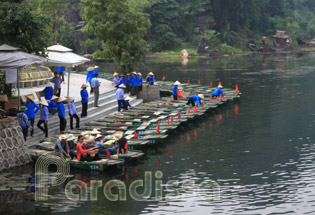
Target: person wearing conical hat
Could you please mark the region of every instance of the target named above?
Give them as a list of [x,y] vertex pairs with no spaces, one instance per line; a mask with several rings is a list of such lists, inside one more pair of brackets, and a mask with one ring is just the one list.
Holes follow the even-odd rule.
[[115,144],[114,144],[117,150],[117,154],[119,155],[120,153],[124,155],[126,152],[127,154],[128,144],[127,140],[124,136],[123,138],[123,133],[122,131],[118,131],[113,134],[113,139],[115,140]]
[[26,141],[28,134],[28,128],[32,128],[30,123],[29,122],[27,115],[25,113],[27,109],[25,106],[21,106],[23,107],[20,107],[19,113],[17,115],[18,122],[20,126],[22,129],[23,136],[25,141]]
[[68,135],[62,134],[64,135],[60,135],[54,147],[54,152],[59,155],[63,157],[70,158],[72,158],[76,156],[76,154],[72,151],[70,149],[67,139],[68,139]]
[[178,94],[177,95],[178,87],[180,84],[179,80],[178,82],[177,80],[174,84],[173,88],[172,93],[174,100],[177,100]]
[[114,77],[113,80],[114,87],[118,88],[119,84],[120,86],[120,81],[121,81],[119,77],[119,74],[118,73],[114,73],[113,76]]
[[27,96],[27,103],[26,101],[25,106],[27,109],[26,114],[28,118],[31,125],[30,134],[32,137],[34,132],[34,127],[35,115],[39,110],[40,109],[38,105],[34,102],[34,100],[32,96]]
[[202,105],[202,103],[201,99],[204,99],[204,95],[203,94],[200,94],[196,95],[192,95],[190,96],[188,101],[187,104],[188,105],[192,104],[193,108],[196,104],[196,106]]
[[70,120],[70,128],[72,131],[73,127],[73,118],[77,119],[76,120],[76,128],[79,128],[80,126],[80,119],[78,115],[77,116],[77,112],[74,102],[74,98],[70,97],[68,99],[68,105]]
[[61,86],[62,80],[59,76],[58,78],[58,72],[54,72],[54,76],[51,80],[52,83],[53,81],[54,85],[53,95],[55,95],[59,97],[61,93]]
[[62,96],[60,96],[57,102],[58,108],[58,115],[60,122],[60,133],[64,133],[65,131],[66,126],[67,122],[65,118],[65,108],[64,103],[66,102],[66,98],[65,98]]
[[141,94],[142,90],[142,86],[143,82],[142,75],[139,71],[137,74],[137,75],[139,79],[138,88],[138,93]]
[[217,88],[217,89],[213,91],[212,96],[212,97],[216,97],[220,96],[221,93],[222,97],[224,97],[223,91],[222,90],[223,86],[220,84]]
[[126,88],[125,92],[128,93],[130,92],[131,78],[131,74],[129,73],[127,73],[127,75],[125,79],[125,82]]
[[49,113],[53,115],[58,112],[58,108],[57,101],[59,97],[58,97],[54,95],[53,95],[50,102],[48,104],[48,109]]
[[82,90],[80,92],[81,97],[82,109],[81,118],[83,118],[87,116],[88,105],[88,101],[89,95],[87,89],[88,86],[85,84],[84,84],[81,86]]
[[[47,101],[44,99],[43,98],[40,102],[41,106],[41,110],[40,119],[37,124],[37,127],[44,132],[46,138],[47,136],[48,138],[48,120],[49,118],[48,105]],[[40,126],[43,124],[44,124],[44,127]]]
[[48,83],[45,87],[43,91],[43,92],[45,95],[45,99],[47,100],[51,100],[51,99],[53,95],[53,88],[54,84],[52,82],[48,82]]
[[131,81],[131,91],[130,95],[132,96],[136,95],[138,98],[138,93],[139,77],[137,76],[137,72],[133,71],[135,72],[132,72]]
[[93,76],[94,74],[94,77],[96,73],[97,74],[99,75],[99,70],[98,72],[99,66],[95,65],[94,68]]
[[148,73],[146,81],[148,84],[149,85],[154,85],[154,75],[151,71],[150,73]]
[[91,82],[94,77],[94,67],[90,66],[87,68],[87,70],[86,83],[89,83],[91,88],[90,93],[93,93],[93,88],[91,86]]
[[131,97],[127,96],[124,100],[124,101],[126,105],[124,105],[123,101],[121,104],[121,108],[125,109],[126,110],[130,109],[128,108],[131,107],[130,103],[129,102],[131,99]]
[[119,85],[118,89],[116,91],[116,97],[118,104],[118,113],[119,111],[120,113],[122,102],[125,107],[126,105],[126,104],[124,100],[124,89],[127,87],[123,84],[121,85]]

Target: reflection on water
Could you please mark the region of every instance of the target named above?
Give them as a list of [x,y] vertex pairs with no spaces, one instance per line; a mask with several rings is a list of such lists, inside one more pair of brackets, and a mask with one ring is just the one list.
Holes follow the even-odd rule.
[[[230,103],[187,125],[182,126],[161,145],[146,150],[148,156],[139,163],[103,173],[73,172],[74,177],[68,180],[78,179],[90,186],[92,180],[102,180],[102,187],[98,190],[97,201],[72,202],[65,198],[64,186],[49,188],[50,200],[46,202],[32,202],[24,193],[21,201],[27,202],[28,214],[44,213],[53,214],[63,211],[68,211],[64,214],[197,214],[315,214],[315,145],[314,141],[315,115],[315,86],[313,82],[315,78],[315,62],[313,53],[301,56],[272,56],[255,55],[229,59],[206,59],[190,60],[185,66],[181,62],[169,63],[148,62],[136,69],[143,74],[152,71],[160,81],[165,74],[166,80],[178,80],[185,82],[196,83],[201,79],[201,84],[208,85],[211,81],[215,86],[220,80],[224,87],[234,88],[237,82],[243,95],[237,103]],[[129,188],[134,181],[144,179],[145,171],[152,171],[152,193],[146,201],[134,201],[128,193],[126,202],[111,202],[104,195],[105,184],[112,179],[121,180]],[[19,210],[12,205],[0,208],[0,213],[18,214]],[[112,72],[115,66],[100,64],[102,72]],[[164,176],[160,179],[155,177],[156,171],[161,171]],[[161,189],[155,190],[157,180],[161,180]],[[163,195],[161,200],[156,200],[156,195],[162,191]],[[216,187],[217,183],[220,189],[219,199]],[[136,192],[141,193],[145,190],[140,187]],[[210,183],[200,187],[205,181]],[[117,189],[113,188],[112,192],[117,193]],[[5,200],[1,198],[1,206]],[[27,170],[29,175],[33,170]]]

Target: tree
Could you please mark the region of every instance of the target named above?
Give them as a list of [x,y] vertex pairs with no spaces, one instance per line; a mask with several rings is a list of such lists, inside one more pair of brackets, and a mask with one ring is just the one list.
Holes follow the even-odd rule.
[[168,25],[164,24],[158,24],[153,30],[153,37],[151,45],[153,51],[170,50],[171,50],[176,47],[179,43],[177,39],[176,40],[176,36],[172,31],[172,30]]
[[129,7],[126,0],[95,0],[91,1],[87,0],[82,0],[85,6],[84,10],[83,17],[87,22],[87,24],[84,28],[85,31],[93,32],[103,44],[103,49],[100,53],[101,56],[110,59],[114,58],[116,63],[121,66],[123,71],[131,71],[136,63],[142,60],[148,50],[147,42],[143,38],[146,34],[147,30],[150,26],[150,22],[147,14],[136,11]]
[[0,5],[0,44],[4,43],[21,48],[24,52],[39,54],[48,45],[49,35],[45,27],[48,23],[47,16],[32,14],[29,5],[22,0],[3,0]]

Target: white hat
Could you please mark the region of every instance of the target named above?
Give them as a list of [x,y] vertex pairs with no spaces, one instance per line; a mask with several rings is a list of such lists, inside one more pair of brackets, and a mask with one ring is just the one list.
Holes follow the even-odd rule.
[[73,97],[69,97],[67,100],[69,101],[67,102],[71,102],[75,100],[74,99]]
[[124,100],[129,100],[127,101],[131,100],[131,97],[127,96]]
[[127,87],[123,84],[121,84],[117,87],[121,88],[125,88]]
[[178,81],[177,81],[173,84],[175,85],[179,85],[182,84]]
[[89,135],[85,135],[87,136],[84,136],[84,141],[85,143],[89,143],[93,141],[94,141],[94,136]]
[[99,132],[95,127],[91,132],[91,134],[100,134],[102,132]]
[[113,138],[114,140],[118,140],[122,138],[123,136],[123,132],[122,131],[118,131],[113,134]]
[[46,100],[44,99],[43,98],[40,102],[40,104],[45,105],[43,106],[48,106],[48,104]]
[[87,88],[88,86],[89,85],[83,84],[82,84],[81,88]]
[[135,71],[131,73],[137,75],[137,72]]
[[60,97],[53,95],[51,99],[52,100],[58,99]]
[[151,76],[155,75],[151,72],[149,73],[147,74],[149,75],[153,75]]
[[202,99],[204,99],[204,94],[198,94],[198,96]]
[[95,65],[94,67],[95,69],[99,68],[99,66]]
[[88,72],[94,71],[94,67],[89,66],[87,69]]
[[33,95],[27,95],[29,96],[25,96],[32,101],[34,101]]
[[67,137],[69,136],[65,135],[60,135],[58,139],[61,140],[67,140]]
[[91,133],[91,131],[83,131],[85,132],[81,132],[82,137],[83,136],[90,135]]
[[66,98],[62,96],[60,96],[57,102],[62,102],[66,100]]
[[114,77],[119,75],[117,74],[119,73],[114,73],[113,75]]
[[142,75],[140,72],[136,74],[139,76],[143,76]]
[[53,87],[54,85],[54,83],[50,82],[48,82],[46,86],[47,87]]
[[67,141],[71,141],[76,139],[76,138],[73,134],[69,134],[68,136],[67,134]]
[[100,137],[104,137],[104,136],[100,134],[96,134],[98,135],[94,138],[97,139]]
[[218,88],[223,88],[223,86],[221,85],[219,85]]

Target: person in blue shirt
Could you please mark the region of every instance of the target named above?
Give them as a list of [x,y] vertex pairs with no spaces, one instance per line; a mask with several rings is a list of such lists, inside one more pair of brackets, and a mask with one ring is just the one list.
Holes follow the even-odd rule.
[[52,82],[48,82],[48,83],[43,91],[43,92],[45,95],[45,99],[47,100],[51,100],[51,99],[53,95],[53,88],[54,84]]
[[92,79],[91,84],[92,89],[93,87],[94,97],[94,107],[99,107],[98,104],[99,96],[99,92],[100,82],[98,78],[98,74],[93,75],[96,76]]
[[123,74],[119,74],[120,82],[120,84],[124,84],[125,86],[125,76]]
[[77,113],[74,102],[74,98],[70,97],[68,99],[68,105],[70,120],[70,128],[72,131],[73,127],[73,118],[77,119],[76,120],[76,128],[79,128],[80,126],[80,119],[78,115],[77,114]]
[[188,101],[187,104],[188,105],[192,104],[193,108],[196,104],[196,106],[202,105],[201,99],[204,99],[204,95],[203,94],[199,94],[197,95],[192,95],[190,96]]
[[58,115],[60,122],[60,132],[61,134],[65,133],[65,130],[67,122],[65,118],[65,109],[64,102],[66,102],[66,98],[62,97],[63,96],[60,96],[57,102],[58,108]]
[[178,82],[177,80],[174,84],[172,92],[173,98],[175,100],[177,100],[177,98],[178,94],[177,96],[178,87],[180,84],[179,80]]
[[148,84],[149,85],[154,85],[154,74],[151,72],[149,73],[148,74],[146,81]]
[[52,96],[51,100],[48,104],[48,109],[49,113],[53,115],[58,112],[58,108],[57,101],[59,97],[58,97],[54,95],[55,96]]
[[86,83],[89,83],[91,88],[90,91],[90,93],[93,93],[93,89],[91,85],[91,82],[94,77],[95,77],[94,74],[94,69],[95,71],[94,67],[89,66],[87,69]]
[[88,99],[89,97],[87,89],[88,86],[85,84],[84,84],[81,86],[82,90],[80,92],[81,97],[82,109],[81,118],[83,118],[87,116],[88,104]]
[[114,73],[113,75],[114,77],[113,81],[114,87],[118,88],[119,84],[120,86],[120,81],[121,81],[119,77],[119,74],[118,73]]
[[127,87],[123,84],[121,85],[119,85],[117,90],[116,93],[116,97],[118,104],[118,111],[119,113],[121,109],[121,105],[124,104],[122,105],[126,107],[127,106],[124,99],[124,89]]
[[26,101],[25,106],[27,109],[26,114],[30,122],[32,128],[30,130],[30,135],[33,136],[34,130],[34,125],[35,115],[39,110],[40,109],[38,105],[34,102],[32,97],[31,96],[27,96],[27,103]]
[[129,93],[130,91],[131,77],[130,73],[127,73],[125,84],[126,86],[126,93]]
[[[48,105],[47,101],[44,99],[40,101],[41,106],[41,110],[40,119],[37,124],[37,127],[44,132],[46,138],[47,136],[48,138],[48,117],[49,119]],[[41,124],[44,124],[44,127],[41,126]]]
[[60,78],[63,80],[61,81],[65,83],[64,74],[64,67],[59,67],[55,66],[55,67],[58,72],[59,78]]
[[93,76],[94,75],[95,77],[95,74],[99,75],[99,71],[98,70],[99,66],[95,65],[94,68]]
[[223,86],[221,85],[219,85],[217,89],[213,91],[212,96],[212,97],[216,97],[220,96],[221,93],[222,97],[224,97],[224,95],[222,90]]
[[24,135],[24,140],[26,141],[28,134],[28,128],[32,128],[31,124],[29,122],[27,115],[25,113],[27,109],[25,106],[23,106],[20,108],[20,112],[17,114],[18,122],[19,124],[22,129],[23,137]]
[[141,93],[142,89],[143,79],[142,78],[142,74],[139,72],[137,75],[139,79],[138,86],[138,93]]
[[132,96],[136,95],[138,98],[138,93],[139,77],[138,78],[137,73],[134,71],[133,73],[132,71],[131,84],[131,96]]
[[121,107],[126,110],[130,109],[128,108],[131,107],[131,106],[129,102],[131,99],[131,97],[127,96],[124,100],[126,105],[125,106],[122,102],[121,105]]

